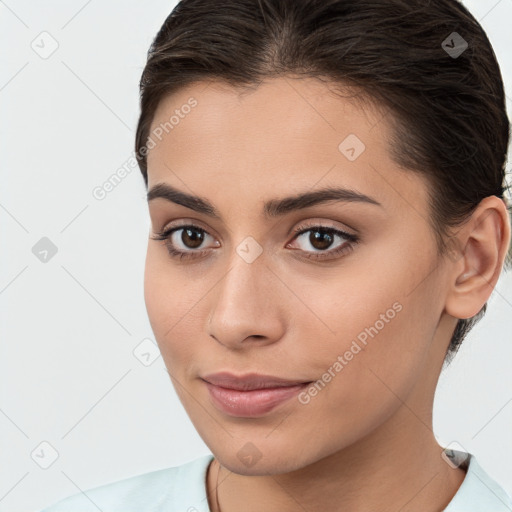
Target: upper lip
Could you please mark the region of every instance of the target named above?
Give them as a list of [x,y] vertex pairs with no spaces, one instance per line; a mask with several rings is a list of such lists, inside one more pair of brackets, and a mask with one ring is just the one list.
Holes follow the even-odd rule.
[[249,390],[270,388],[295,386],[295,385],[308,383],[311,381],[285,379],[273,376],[253,373],[237,376],[228,372],[220,372],[200,377],[204,380],[214,385],[230,389],[247,391]]

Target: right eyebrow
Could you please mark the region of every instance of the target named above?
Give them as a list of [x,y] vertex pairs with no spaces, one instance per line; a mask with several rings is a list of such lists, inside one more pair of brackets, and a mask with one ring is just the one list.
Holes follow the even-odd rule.
[[216,208],[207,200],[198,196],[194,196],[181,191],[165,183],[158,183],[149,190],[147,194],[147,201],[149,202],[157,198],[162,198],[168,201],[188,208],[216,219],[222,219]]

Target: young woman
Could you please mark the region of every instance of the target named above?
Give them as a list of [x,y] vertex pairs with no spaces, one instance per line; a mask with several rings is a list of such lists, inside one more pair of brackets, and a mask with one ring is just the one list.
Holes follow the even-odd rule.
[[179,466],[143,474],[76,494],[48,508],[46,512],[124,511],[208,512],[305,511],[512,511],[512,499],[460,445],[439,446],[432,429],[433,398],[440,372],[481,315],[504,267],[511,238],[504,173],[509,133],[501,74],[493,50],[481,26],[457,0],[182,0],[168,17],[151,46],[141,81],[141,111],[136,137],[136,152],[147,189],[151,223],[145,271],[145,300],[151,325],[173,384],[186,411],[212,454]]

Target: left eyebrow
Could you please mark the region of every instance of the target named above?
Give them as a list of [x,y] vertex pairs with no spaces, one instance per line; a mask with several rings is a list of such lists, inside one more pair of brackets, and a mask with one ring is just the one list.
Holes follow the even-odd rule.
[[[265,202],[263,209],[263,216],[270,219],[282,216],[292,212],[314,206],[315,205],[334,201],[339,202],[358,202],[375,205],[381,207],[383,205],[375,199],[371,197],[351,189],[336,187],[330,187],[312,191],[310,191],[283,198],[272,199]],[[158,183],[149,190],[147,194],[147,198],[148,202],[156,198],[162,198],[168,201],[188,208],[216,219],[221,219],[221,216],[215,206],[206,199],[201,197],[188,194],[173,187],[165,183]]]
[[265,203],[263,211],[265,217],[273,218],[287,214],[294,211],[310,207],[318,204],[330,202],[360,202],[383,207],[376,199],[351,189],[335,187],[329,187],[284,198],[270,200]]

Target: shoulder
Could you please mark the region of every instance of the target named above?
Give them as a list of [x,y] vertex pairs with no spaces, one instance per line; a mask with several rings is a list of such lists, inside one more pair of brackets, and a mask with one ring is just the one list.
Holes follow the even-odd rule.
[[209,512],[206,496],[206,486],[205,481],[207,468],[213,458],[210,454],[195,459],[179,466],[171,467],[142,474],[89,489],[72,495],[40,511],[41,512],[99,512],[139,512],[143,510],[149,512]]
[[474,455],[460,452],[455,452],[455,457],[462,458],[467,457],[467,471],[466,476],[454,497],[444,512],[512,512],[512,498],[480,465],[477,461]]

